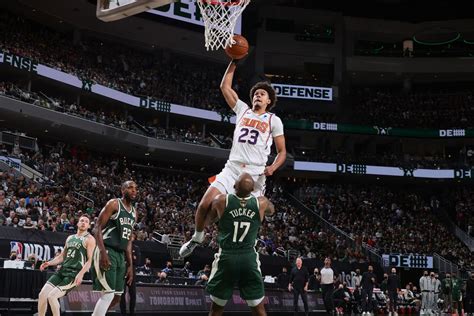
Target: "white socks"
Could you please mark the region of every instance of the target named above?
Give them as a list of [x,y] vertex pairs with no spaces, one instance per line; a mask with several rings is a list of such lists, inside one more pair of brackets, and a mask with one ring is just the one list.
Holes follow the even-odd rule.
[[205,235],[203,231],[200,232],[196,231],[195,231],[193,235],[191,240],[195,241],[199,243],[202,243],[204,241]]
[[113,292],[111,293],[103,293],[101,297],[97,302],[95,306],[94,310],[91,316],[105,316],[110,305],[113,299],[115,294]]

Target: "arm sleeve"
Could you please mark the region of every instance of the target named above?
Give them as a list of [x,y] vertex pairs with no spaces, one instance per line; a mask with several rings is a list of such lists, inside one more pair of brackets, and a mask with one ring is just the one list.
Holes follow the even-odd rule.
[[290,274],[289,283],[291,284],[293,282],[294,276],[294,270],[292,270]]
[[309,273],[307,269],[305,272],[305,283],[309,281]]
[[271,119],[272,129],[272,137],[276,137],[284,134],[284,129],[283,124],[280,118],[275,115],[273,115]]
[[244,113],[246,111],[249,109],[249,106],[244,102],[239,99],[236,103],[232,110],[236,113],[237,119],[239,119]]

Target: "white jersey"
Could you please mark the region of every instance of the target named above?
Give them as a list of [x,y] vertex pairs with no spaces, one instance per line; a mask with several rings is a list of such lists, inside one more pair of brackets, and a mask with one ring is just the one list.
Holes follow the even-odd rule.
[[265,167],[269,156],[271,152],[271,147],[273,142],[273,138],[284,134],[282,121],[275,114],[268,112],[259,115],[255,113],[249,108],[247,104],[239,99],[233,109],[236,114],[236,124],[233,137],[233,142],[231,152],[229,157],[229,161],[244,164]]

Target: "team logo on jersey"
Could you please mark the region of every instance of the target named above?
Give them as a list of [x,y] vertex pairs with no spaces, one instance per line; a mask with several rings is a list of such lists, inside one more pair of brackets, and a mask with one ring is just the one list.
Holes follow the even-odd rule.
[[240,126],[243,126],[255,128],[261,132],[262,133],[266,133],[269,127],[269,124],[266,122],[261,121],[257,119],[245,118],[243,118],[241,122]]

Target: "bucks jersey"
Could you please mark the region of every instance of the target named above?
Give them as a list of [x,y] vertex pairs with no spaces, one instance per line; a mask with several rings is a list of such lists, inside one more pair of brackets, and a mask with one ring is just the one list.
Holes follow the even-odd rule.
[[130,213],[125,207],[121,199],[117,199],[119,207],[117,213],[111,216],[105,227],[102,230],[104,245],[121,251],[125,251],[129,242],[135,221],[135,209],[132,205]]
[[255,247],[257,237],[261,222],[259,210],[259,204],[257,198],[253,196],[245,198],[240,198],[233,194],[228,194],[226,197],[226,207],[222,216],[219,220],[217,241],[220,247],[223,250],[251,249]]
[[260,115],[255,113],[242,101],[239,99],[233,109],[236,114],[236,124],[233,137],[233,142],[231,152],[229,157],[229,161],[258,166],[265,166],[272,148],[273,138],[284,134],[282,121],[275,114],[267,112]]
[[87,260],[87,256],[86,241],[89,235],[87,232],[84,236],[79,236],[76,234],[71,236],[67,239],[65,249],[66,256],[61,266],[61,270],[71,270],[80,271],[85,264]]

